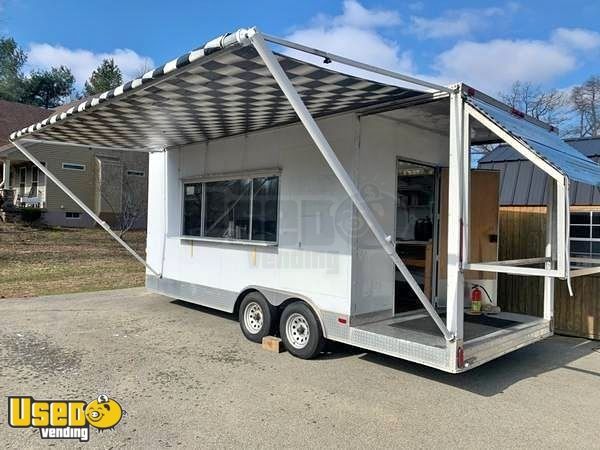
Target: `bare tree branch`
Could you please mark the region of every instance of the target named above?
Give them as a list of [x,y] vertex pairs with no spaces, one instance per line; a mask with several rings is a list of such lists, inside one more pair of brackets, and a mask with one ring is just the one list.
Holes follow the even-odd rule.
[[558,128],[570,119],[567,95],[555,89],[545,91],[539,86],[526,82],[516,81],[508,92],[498,94],[502,100],[510,106],[535,118],[550,124]]

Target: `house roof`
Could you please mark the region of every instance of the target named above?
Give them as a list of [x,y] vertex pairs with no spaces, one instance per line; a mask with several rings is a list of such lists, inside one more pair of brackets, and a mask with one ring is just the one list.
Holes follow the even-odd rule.
[[9,137],[10,133],[17,129],[38,121],[48,116],[49,110],[35,106],[12,102],[4,100],[0,100],[0,150],[6,147],[10,146]]
[[[297,115],[253,46],[240,44],[235,35],[227,34],[208,42],[200,48],[187,53],[147,73],[143,76],[92,98],[12,134],[11,139],[27,138],[129,149],[156,149],[202,141],[249,132],[298,121]],[[313,116],[320,117],[420,95],[424,92],[386,84],[338,72],[281,54],[276,54],[280,64]]]
[[[497,170],[501,172],[500,183],[500,205],[505,206],[538,206],[546,204],[548,195],[547,175],[522,156],[508,145],[500,145],[479,161],[479,168]],[[600,191],[597,187],[582,183],[575,182],[570,185],[571,204],[579,206],[600,205]],[[595,162],[600,162],[600,137],[582,138],[566,139],[567,143]]]
[[[513,161],[524,161],[527,159],[511,147],[507,145],[500,145],[491,152],[480,159],[479,163],[491,163]],[[589,158],[600,156],[600,137],[585,137],[583,138],[570,138],[564,139],[568,144]]]

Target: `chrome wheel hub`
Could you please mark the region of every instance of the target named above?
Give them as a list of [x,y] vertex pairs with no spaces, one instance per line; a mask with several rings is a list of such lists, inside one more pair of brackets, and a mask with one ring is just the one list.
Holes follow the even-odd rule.
[[263,312],[261,307],[258,303],[254,302],[249,302],[244,311],[243,318],[245,327],[250,333],[255,334],[259,333],[263,326],[263,318],[264,320]]
[[308,343],[310,335],[310,331],[309,326],[305,317],[298,313],[294,313],[286,320],[286,335],[289,342],[295,349],[303,349]]

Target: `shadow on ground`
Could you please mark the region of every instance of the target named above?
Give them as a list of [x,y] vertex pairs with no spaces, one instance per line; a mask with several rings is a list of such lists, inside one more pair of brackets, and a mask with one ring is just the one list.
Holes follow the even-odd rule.
[[[500,394],[509,387],[525,379],[534,378],[547,372],[561,368],[578,372],[585,375],[596,377],[600,383],[600,372],[593,371],[572,366],[570,364],[592,353],[600,353],[600,342],[563,336],[554,336],[547,339],[515,351],[461,374],[452,374],[408,361],[368,351],[345,344],[328,341],[324,353],[314,362],[341,359],[358,355],[361,360],[369,363],[376,364],[431,380],[487,397]],[[220,317],[232,321],[237,321],[236,315],[193,304],[179,300],[173,300],[173,304]]]
[[374,353],[366,353],[359,358],[370,363],[384,365],[393,369],[419,376],[483,396],[493,396],[501,393],[511,386],[525,379],[534,378],[547,372],[562,368],[575,371],[590,376],[597,377],[600,382],[600,372],[592,371],[569,365],[582,358],[595,352],[600,353],[600,343],[583,339],[558,336],[554,336],[545,340],[515,351],[460,374],[451,374],[407,361]]
[[237,321],[237,315],[217,310],[203,306],[191,303],[181,300],[174,300],[169,303],[179,306],[198,311],[204,313],[216,316],[232,321]]

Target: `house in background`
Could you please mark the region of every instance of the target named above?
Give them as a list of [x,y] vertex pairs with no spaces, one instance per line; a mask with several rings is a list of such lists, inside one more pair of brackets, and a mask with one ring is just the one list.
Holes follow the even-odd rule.
[[[125,222],[133,222],[133,228],[145,228],[146,222],[148,157],[146,153],[124,152],[109,150],[99,150],[34,143],[29,145],[28,150],[54,173],[79,197],[107,222],[117,227]],[[46,118],[58,111],[0,100],[0,162],[2,166],[0,188],[5,204],[13,204],[17,207],[37,207],[42,209],[42,220],[50,226],[90,227],[96,224],[64,192],[52,183],[47,181],[44,175],[14,147],[9,143],[8,136],[10,132]],[[67,110],[71,105],[64,105],[57,110]]]
[[[479,168],[500,171],[500,224],[501,236],[506,236],[505,243],[499,242],[499,259],[506,260],[535,257],[544,254],[544,243],[546,204],[548,193],[547,175],[510,147],[502,144],[479,161]],[[557,332],[583,337],[600,339],[600,275],[572,279],[575,297],[570,296],[565,282],[557,282],[555,302],[555,324]],[[570,185],[570,249],[573,256],[600,260],[600,188],[575,182]],[[504,299],[507,303],[501,306],[514,311],[532,314],[542,314],[543,279],[500,274],[498,282],[499,299]],[[570,145],[592,160],[600,163],[600,137],[566,139]]]

